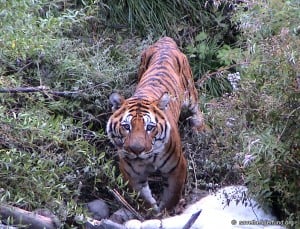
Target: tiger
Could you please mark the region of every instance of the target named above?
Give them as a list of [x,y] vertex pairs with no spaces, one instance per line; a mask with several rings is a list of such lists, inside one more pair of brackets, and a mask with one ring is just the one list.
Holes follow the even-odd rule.
[[[181,198],[185,183],[187,174],[187,161],[184,156],[178,126],[179,117],[182,108],[188,108],[192,115],[189,119],[192,127],[196,132],[205,130],[204,114],[199,110],[198,93],[194,85],[192,72],[187,57],[182,53],[173,39],[169,37],[162,37],[155,43],[142,52],[140,64],[138,72],[138,82],[135,92],[130,98],[126,99],[121,95],[117,93],[112,93],[108,99],[112,105],[112,114],[108,120],[106,130],[109,138],[113,144],[117,149],[119,160],[119,168],[124,178],[135,191],[139,192],[141,197],[151,206],[154,211],[160,212],[173,209],[177,204]],[[159,172],[166,181],[163,188],[159,203],[153,196],[148,183],[148,178],[151,174]]]

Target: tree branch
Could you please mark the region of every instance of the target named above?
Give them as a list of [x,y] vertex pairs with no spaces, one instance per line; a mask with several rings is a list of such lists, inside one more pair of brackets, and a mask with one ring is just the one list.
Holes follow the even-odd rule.
[[36,87],[25,87],[7,88],[0,88],[0,93],[31,93],[38,92],[51,94],[59,96],[67,96],[77,94],[80,92],[78,91],[54,91],[49,88],[50,87],[42,86],[38,86]]

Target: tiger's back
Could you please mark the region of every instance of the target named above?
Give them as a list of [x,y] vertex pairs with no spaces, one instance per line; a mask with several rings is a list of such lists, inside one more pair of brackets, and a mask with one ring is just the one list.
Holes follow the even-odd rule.
[[[133,96],[125,100],[123,97],[115,93],[111,95],[110,100],[113,105],[113,113],[108,122],[107,127],[108,136],[117,148],[120,160],[120,168],[124,177],[135,190],[140,192],[141,196],[158,211],[173,208],[179,200],[183,189],[186,177],[186,160],[183,156],[180,137],[177,124],[182,106],[186,106],[191,111],[192,115],[190,119],[192,127],[197,130],[202,130],[204,127],[203,115],[198,108],[198,94],[195,88],[190,67],[187,58],[178,48],[175,42],[170,37],[164,37],[144,51],[141,58],[141,62],[138,75],[139,81]],[[153,197],[150,190],[147,179],[149,175],[158,170],[167,180],[161,199],[159,206]]]
[[142,53],[141,62],[138,74],[139,80],[136,90],[132,98],[143,98],[149,100],[155,101],[161,98],[165,92],[170,95],[170,100],[168,112],[172,113],[172,117],[177,123],[181,109],[184,106],[189,108],[194,113],[198,113],[196,119],[202,119],[202,123],[196,124],[191,124],[197,127],[196,128],[200,130],[204,127],[202,114],[197,112],[198,110],[198,93],[195,87],[190,66],[186,56],[180,51],[174,40],[168,37],[163,37],[158,41]]

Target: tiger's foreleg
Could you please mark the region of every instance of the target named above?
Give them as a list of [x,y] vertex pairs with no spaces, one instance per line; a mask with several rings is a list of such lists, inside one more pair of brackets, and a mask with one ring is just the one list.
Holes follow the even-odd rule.
[[159,212],[159,208],[158,207],[157,202],[154,197],[153,197],[147,180],[148,176],[144,171],[139,171],[136,175],[134,171],[128,172],[129,168],[126,171],[126,162],[124,161],[120,163],[120,169],[123,176],[126,181],[128,181],[131,188],[140,194],[140,195],[146,202],[148,204],[153,208],[154,212]]
[[159,207],[160,211],[161,211],[165,209],[170,210],[174,207],[176,206],[180,199],[183,191],[187,173],[186,168],[187,170],[187,164],[186,160],[182,154],[177,165],[177,166],[172,172],[167,174],[163,174],[166,179],[167,177],[167,182],[165,185],[161,200]]

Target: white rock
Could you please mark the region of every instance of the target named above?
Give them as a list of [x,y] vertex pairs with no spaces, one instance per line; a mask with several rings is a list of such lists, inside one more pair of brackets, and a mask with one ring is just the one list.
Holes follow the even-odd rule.
[[141,229],[142,222],[138,220],[133,219],[135,220],[130,220],[125,223],[125,227],[129,229]]
[[160,220],[149,220],[142,222],[135,220],[128,221],[125,225],[127,229],[152,229],[156,228],[169,229],[182,229],[193,214],[200,210],[202,210],[200,215],[192,226],[191,229],[211,229],[215,228],[230,229],[238,229],[242,228],[251,229],[281,229],[286,227],[279,225],[269,225],[272,224],[280,223],[280,221],[276,221],[276,217],[260,208],[255,200],[251,199],[247,196],[247,188],[244,186],[229,186],[219,190],[215,193],[213,193],[203,198],[194,204],[191,205],[180,215]]

